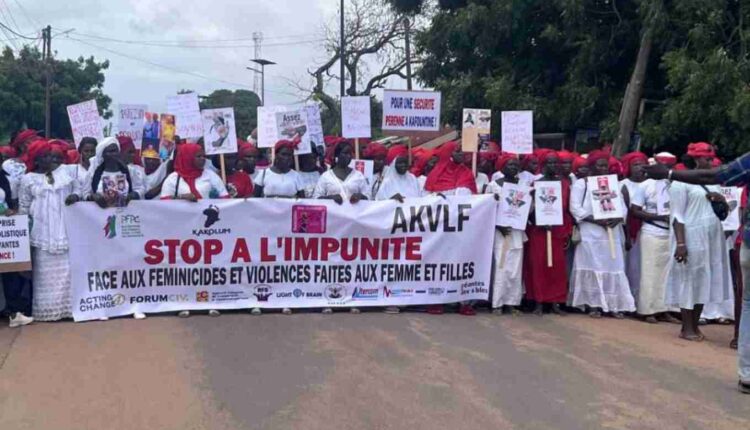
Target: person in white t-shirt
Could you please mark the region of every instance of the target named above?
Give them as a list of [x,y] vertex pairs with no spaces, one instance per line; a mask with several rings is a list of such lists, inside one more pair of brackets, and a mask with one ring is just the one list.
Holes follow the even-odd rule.
[[305,193],[305,198],[312,198],[313,194],[321,175],[316,162],[317,160],[314,153],[304,154],[299,156],[299,169],[298,173]]
[[96,152],[84,182],[83,193],[83,199],[96,202],[100,207],[105,208],[114,206],[119,207],[125,206],[131,200],[136,200],[141,197],[134,191],[129,170],[120,158],[120,146],[118,140],[113,137],[108,137],[99,142],[96,148]]
[[83,189],[85,185],[85,181],[91,166],[91,158],[95,156],[97,143],[96,139],[92,137],[84,137],[78,145],[78,151],[80,159],[78,163],[67,165],[70,174],[78,184],[79,188]]
[[331,199],[340,205],[345,201],[355,204],[360,201],[369,199],[370,188],[364,175],[358,171],[349,167],[351,161],[353,156],[353,146],[347,141],[342,141],[335,146],[334,153],[334,164],[332,168],[322,174],[313,194],[313,198]]
[[293,164],[294,151],[297,145],[293,141],[282,140],[277,142],[274,148],[275,154],[273,165],[260,172],[254,180],[255,188],[254,192],[256,197],[304,198],[304,187],[297,171],[292,170]]

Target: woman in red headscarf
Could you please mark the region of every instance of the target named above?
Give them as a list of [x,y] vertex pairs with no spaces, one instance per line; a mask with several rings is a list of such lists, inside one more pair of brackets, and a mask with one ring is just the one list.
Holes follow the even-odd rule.
[[587,163],[587,159],[581,156],[579,156],[574,159],[572,167],[572,171],[574,175],[573,184],[577,179],[586,178],[589,174],[589,169]]
[[444,144],[438,149],[438,161],[435,167],[429,174],[425,183],[425,191],[429,193],[437,193],[445,195],[460,195],[477,194],[476,183],[471,169],[464,165],[464,155],[458,142],[452,141]]
[[14,149],[16,153],[15,158],[9,158],[2,163],[2,168],[7,175],[10,185],[12,195],[9,198],[18,200],[18,189],[22,176],[29,171],[27,166],[31,163],[28,160],[27,150],[30,144],[37,140],[43,139],[38,136],[39,132],[32,129],[27,129],[19,132],[13,137],[10,143],[10,147]]
[[294,161],[294,152],[299,142],[286,140],[280,140],[275,145],[275,156],[272,166],[265,169],[257,174],[255,184],[255,197],[304,198],[304,187],[297,171],[292,169]]
[[215,173],[205,168],[206,158],[204,150],[197,144],[186,143],[179,146],[174,163],[174,171],[166,178],[162,187],[161,199],[181,199],[195,202],[202,199],[228,198],[229,194],[220,177]]
[[389,150],[386,160],[388,164],[383,182],[375,198],[377,200],[381,200],[394,199],[403,202],[405,198],[409,198],[420,197],[422,193],[419,182],[415,176],[408,171],[409,164],[408,155],[408,150],[405,145],[394,145]]
[[412,149],[412,156],[413,162],[411,172],[418,180],[422,191],[424,192],[424,188],[428,175],[437,163],[438,159],[433,150],[420,147]]
[[[704,339],[698,323],[705,304],[721,304],[732,297],[732,281],[727,248],[721,221],[713,211],[712,202],[726,202],[715,186],[704,187],[674,181],[669,187],[672,232],[671,239],[671,252],[675,257],[668,263],[666,289],[666,305],[672,307],[680,307],[682,315],[682,328],[680,337],[687,340],[700,341]],[[712,159],[716,156],[713,147],[705,142],[689,143],[687,154],[699,169],[710,169]]]
[[363,155],[366,160],[373,160],[373,183],[370,192],[366,194],[372,196],[376,196],[384,178],[385,169],[388,150],[384,145],[376,142],[371,142],[366,147]]
[[342,204],[344,200],[354,204],[362,200],[366,200],[370,198],[369,193],[371,189],[364,175],[359,171],[349,167],[350,163],[354,156],[352,144],[348,141],[344,140],[337,143],[334,149],[334,164],[332,168],[322,174],[314,191],[313,198],[328,199],[333,199],[337,204]]
[[626,220],[626,272],[634,299],[638,297],[638,292],[640,287],[641,257],[641,250],[639,236],[642,224],[642,219],[636,216],[632,210],[634,202],[642,203],[643,199],[641,186],[646,177],[643,167],[647,165],[649,159],[644,153],[635,151],[624,155],[620,161],[624,178],[621,182],[621,190],[628,212]]
[[19,213],[30,216],[30,228],[29,239],[32,249],[33,286],[32,303],[33,319],[40,321],[53,321],[72,317],[69,257],[68,252],[68,239],[64,223],[65,215],[64,206],[78,200],[81,190],[62,163],[66,146],[37,139],[29,146],[27,151],[28,173],[23,176],[19,188]]
[[[570,187],[569,183],[560,179],[559,172],[559,158],[554,150],[538,150],[538,158],[542,171],[542,175],[535,184],[535,193],[541,192],[544,182],[559,182],[561,187],[561,196],[556,196],[549,194],[548,198],[562,199],[563,219],[563,225],[559,226],[536,225],[536,207],[530,216],[529,226],[526,231],[528,238],[527,247],[524,253],[524,263],[523,272],[527,298],[535,303],[534,315],[542,316],[544,304],[550,304],[552,312],[559,315],[565,315],[559,304],[566,302],[567,294],[566,251],[572,231],[572,222],[564,215],[568,210]],[[547,231],[551,231],[552,266],[548,268],[547,261]]]
[[[593,178],[578,179],[573,186],[570,199],[570,211],[578,223],[581,241],[576,247],[570,282],[571,290],[569,304],[579,308],[589,307],[589,315],[593,318],[600,318],[603,312],[607,312],[616,318],[624,318],[623,312],[631,312],[635,310],[634,301],[625,271],[624,248],[624,232],[621,226],[625,219],[596,220],[593,216],[593,194],[598,188],[588,186],[588,180]],[[588,162],[593,176],[606,176],[610,173],[609,153],[597,150],[589,153]],[[613,230],[615,257],[611,257],[608,228]],[[627,213],[624,200],[619,198],[620,210],[623,215]]]
[[[494,269],[494,276],[492,284],[491,305],[495,314],[507,313],[515,315],[520,314],[516,307],[520,305],[523,294],[523,254],[526,237],[525,231],[507,227],[498,227],[495,232],[493,265]],[[519,184],[520,161],[516,155],[508,154],[501,154],[495,162],[495,168],[502,173],[503,177],[489,183],[486,188],[485,193],[494,194],[496,200],[502,199],[502,191],[505,184]]]

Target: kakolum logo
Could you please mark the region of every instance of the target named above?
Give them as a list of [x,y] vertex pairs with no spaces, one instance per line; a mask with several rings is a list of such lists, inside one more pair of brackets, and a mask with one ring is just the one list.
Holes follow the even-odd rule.
[[220,210],[218,206],[214,205],[209,205],[209,207],[203,210],[202,214],[205,215],[204,228],[197,229],[193,229],[192,233],[196,236],[210,236],[222,234],[227,234],[231,233],[231,228],[209,228],[221,220],[220,217]]
[[208,228],[220,220],[219,216],[220,212],[219,208],[215,205],[211,205],[203,211],[203,215],[205,215],[206,219],[204,224],[204,228]]

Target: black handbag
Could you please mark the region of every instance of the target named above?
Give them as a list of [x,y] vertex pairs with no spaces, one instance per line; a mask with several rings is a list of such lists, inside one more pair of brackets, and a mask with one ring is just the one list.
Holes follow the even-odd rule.
[[[725,201],[710,201],[713,211],[718,218],[722,221],[726,220],[729,214],[730,210],[728,203]],[[709,191],[705,185],[701,185],[708,195]]]

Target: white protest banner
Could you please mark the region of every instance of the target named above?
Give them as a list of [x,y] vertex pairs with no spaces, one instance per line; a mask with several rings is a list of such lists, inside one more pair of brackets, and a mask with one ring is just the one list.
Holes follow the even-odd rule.
[[118,131],[118,135],[122,135],[129,136],[133,141],[136,148],[141,148],[143,137],[145,114],[148,105],[119,104]]
[[490,133],[491,121],[491,109],[472,109],[466,108],[463,109],[462,132],[462,150],[465,152],[477,152],[479,144],[479,135],[486,135]]
[[311,145],[309,132],[307,124],[307,112],[305,108],[292,110],[276,113],[276,126],[279,138],[292,141],[298,138],[300,142],[294,154],[307,154],[311,152]]
[[189,138],[193,139],[201,137],[204,133],[199,104],[198,93],[194,93],[181,94],[167,97],[167,112],[175,116],[176,124],[176,133],[180,138],[185,139]]
[[371,138],[370,96],[355,96],[353,97],[343,97],[341,103],[342,127],[342,136],[346,138]]
[[90,100],[78,104],[67,106],[67,110],[76,147],[84,137],[92,137],[99,141],[104,138],[102,125],[97,106],[96,100]]
[[669,185],[668,181],[664,180],[660,180],[656,182],[657,208],[657,215],[670,215],[670,204]]
[[4,216],[0,217],[0,273],[26,271],[31,269],[31,258],[29,238],[29,219],[27,215],[18,215],[8,217]]
[[[65,221],[69,237],[73,314],[76,321],[94,320],[106,316],[199,309],[360,307],[450,303],[488,299],[496,202],[491,195],[416,198],[400,203],[392,200],[339,205],[329,200],[272,199],[176,201],[134,201],[124,208],[101,209],[93,203],[80,203],[66,207]],[[471,243],[472,247],[457,247],[456,243]]]
[[320,106],[317,104],[309,104],[304,106],[307,114],[307,125],[308,129],[307,133],[309,136],[311,146],[325,146],[324,139],[324,134],[320,110]]
[[503,111],[501,114],[501,143],[503,151],[516,154],[531,154],[533,151],[533,111]]
[[368,183],[368,184],[372,185],[374,180],[374,160],[353,159],[348,166],[351,168],[358,171],[364,175]]
[[740,214],[740,205],[742,189],[738,187],[719,187],[719,191],[725,198],[730,210],[728,217],[722,222],[723,231],[732,232],[738,231],[741,225]]
[[233,108],[208,109],[201,112],[203,124],[203,131],[205,150],[206,155],[233,153],[237,153],[237,139]]
[[558,181],[535,181],[534,186],[535,192],[534,196],[535,206],[535,225],[540,226],[556,226],[563,225],[563,208],[561,183]]
[[418,91],[384,90],[383,103],[383,113],[382,130],[413,131],[438,131],[440,127],[441,92]]
[[600,176],[591,176],[587,178],[587,188],[591,199],[593,219],[598,220],[624,218],[622,196],[617,175],[604,175]]
[[258,138],[257,144],[258,148],[272,148],[280,138],[277,129],[276,114],[288,110],[285,106],[263,106],[257,108]]
[[526,230],[532,199],[531,194],[531,187],[508,182],[504,182],[498,205],[498,210],[495,223],[498,226],[509,227],[519,230]]

